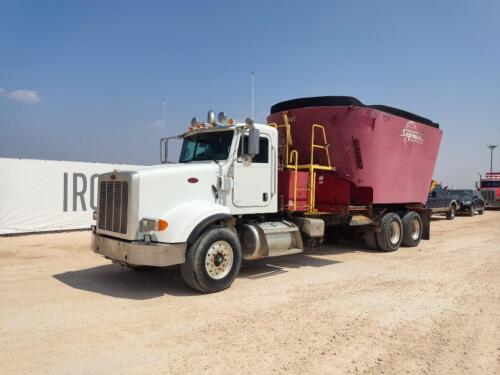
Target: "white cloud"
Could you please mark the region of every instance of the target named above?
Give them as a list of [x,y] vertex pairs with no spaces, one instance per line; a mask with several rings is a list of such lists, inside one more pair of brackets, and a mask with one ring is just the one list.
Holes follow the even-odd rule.
[[17,90],[8,92],[0,88],[0,97],[4,97],[24,103],[29,104],[37,104],[41,102],[42,98],[37,91],[31,90]]
[[162,120],[157,120],[147,125],[149,128],[156,129],[165,129],[165,127]]

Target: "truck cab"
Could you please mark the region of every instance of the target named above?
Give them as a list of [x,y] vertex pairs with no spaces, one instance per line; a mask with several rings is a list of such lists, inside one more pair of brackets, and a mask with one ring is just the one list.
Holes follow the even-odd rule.
[[[133,170],[115,171],[101,175],[99,179],[98,207],[95,213],[96,224],[93,228],[92,247],[94,251],[114,261],[136,270],[144,266],[166,266],[181,264],[182,272],[187,283],[194,288],[206,292],[218,291],[228,287],[238,272],[242,257],[249,259],[300,252],[303,247],[297,226],[280,218],[274,221],[260,220],[257,226],[252,218],[259,214],[269,218],[278,212],[277,185],[277,130],[271,126],[256,124],[250,119],[243,123],[232,123],[218,124],[211,120],[215,116],[209,113],[209,120],[205,123],[195,122],[181,137],[183,142],[178,163],[169,163]],[[168,156],[168,139],[162,143]],[[190,248],[200,249],[188,254]]]
[[479,188],[485,204],[486,208],[500,208],[500,172],[491,172],[486,174],[481,179]]

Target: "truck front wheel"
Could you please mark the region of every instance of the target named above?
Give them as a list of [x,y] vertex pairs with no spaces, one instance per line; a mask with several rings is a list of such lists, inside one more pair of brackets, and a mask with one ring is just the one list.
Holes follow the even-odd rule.
[[402,240],[402,223],[400,217],[395,213],[390,212],[384,215],[381,222],[381,231],[376,234],[377,242],[379,249],[383,251],[389,252],[398,250],[401,244]]
[[409,211],[404,215],[402,219],[403,231],[403,236],[402,245],[409,247],[414,247],[418,246],[422,236],[422,220],[420,216],[417,212],[413,211]]
[[201,235],[189,248],[186,254],[185,262],[181,266],[181,273],[186,283],[192,288],[202,292],[209,293],[221,291],[229,287],[236,277],[239,271],[241,263],[241,246],[237,236],[234,232],[227,228],[221,227],[217,227],[209,230]]

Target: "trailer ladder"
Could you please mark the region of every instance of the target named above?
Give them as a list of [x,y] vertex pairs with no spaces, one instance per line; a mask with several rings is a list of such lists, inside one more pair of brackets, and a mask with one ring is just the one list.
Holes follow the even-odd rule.
[[[329,150],[329,144],[327,143],[326,132],[324,126],[319,124],[313,124],[311,129],[310,162],[307,164],[299,164],[299,152],[294,149],[289,151],[290,146],[292,146],[292,135],[291,128],[286,111],[283,115],[283,124],[279,125],[275,123],[268,124],[279,130],[285,128],[285,160],[282,169],[294,170],[294,184],[293,207],[287,207],[293,211],[300,209],[306,209],[306,214],[318,213],[315,207],[316,183],[316,171],[320,170],[331,171],[335,170],[332,165]],[[297,176],[299,170],[308,170],[309,174],[309,182],[307,188],[297,188],[298,181]],[[297,192],[308,190],[308,205],[304,206],[297,206]],[[315,150],[323,151],[326,156],[327,164],[315,163]],[[319,143],[316,143],[316,134],[318,129],[320,132],[320,138]]]

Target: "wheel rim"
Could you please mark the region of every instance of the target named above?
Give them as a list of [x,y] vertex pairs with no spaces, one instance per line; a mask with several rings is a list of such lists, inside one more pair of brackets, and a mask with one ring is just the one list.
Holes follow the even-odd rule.
[[392,221],[389,228],[389,239],[392,244],[396,244],[399,242],[401,235],[401,229],[397,221]]
[[207,252],[205,260],[205,268],[208,275],[213,279],[221,279],[228,275],[232,267],[234,259],[232,246],[228,242],[224,241],[215,241],[210,247]]
[[456,216],[455,215],[455,209],[452,207],[451,206],[450,215],[452,217]]
[[421,227],[420,222],[418,219],[414,218],[411,223],[411,238],[414,240],[418,240],[420,236]]

